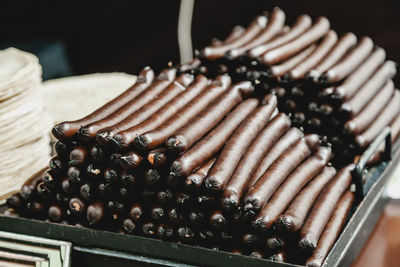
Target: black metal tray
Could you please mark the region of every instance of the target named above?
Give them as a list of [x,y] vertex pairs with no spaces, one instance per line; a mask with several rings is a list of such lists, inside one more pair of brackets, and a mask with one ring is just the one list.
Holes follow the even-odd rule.
[[[71,266],[107,266],[111,264],[116,267],[121,266],[231,266],[267,266],[271,267],[296,266],[292,264],[280,263],[203,248],[135,236],[125,235],[109,232],[21,218],[8,217],[0,214],[0,230],[23,234],[68,241],[73,243]],[[366,182],[361,188],[365,195],[355,210],[345,228],[324,262],[324,266],[349,266],[358,255],[380,216],[388,199],[384,194],[386,182],[394,175],[400,175],[398,165],[400,161],[400,152],[397,148],[390,162],[383,161],[365,173],[363,164],[377,148],[382,141],[390,139],[390,131],[386,129],[363,156],[358,166],[358,174],[355,175],[356,179],[364,178]],[[386,156],[391,155],[386,152]]]

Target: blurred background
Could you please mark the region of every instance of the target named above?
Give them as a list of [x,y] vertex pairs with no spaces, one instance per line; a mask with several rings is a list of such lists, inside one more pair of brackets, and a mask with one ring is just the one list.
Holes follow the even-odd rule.
[[[12,46],[35,53],[39,57],[44,70],[44,79],[98,72],[120,71],[135,74],[144,66],[149,65],[158,70],[165,66],[168,61],[179,62],[177,35],[177,25],[180,0],[158,1],[153,0],[139,1],[119,0],[109,1],[61,1],[39,0],[35,1],[9,0],[3,1],[0,10],[0,49]],[[400,62],[400,0],[382,0],[378,1],[366,0],[327,0],[323,1],[311,0],[296,1],[214,0],[199,0],[195,2],[192,30],[193,48],[201,48],[208,44],[212,37],[222,38],[226,36],[233,26],[238,24],[246,25],[257,15],[276,6],[280,7],[286,12],[289,25],[299,14],[308,13],[314,18],[322,15],[328,17],[334,29],[340,34],[350,31],[354,32],[360,37],[364,35],[370,36],[376,44],[385,48],[390,59]],[[399,86],[399,74],[395,83]]]

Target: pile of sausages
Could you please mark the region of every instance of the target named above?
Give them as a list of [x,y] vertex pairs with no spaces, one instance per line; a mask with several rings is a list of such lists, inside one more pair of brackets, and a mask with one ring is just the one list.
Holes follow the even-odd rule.
[[[224,41],[213,40],[212,44],[198,53],[199,58],[191,63],[192,68],[212,76],[221,73],[230,73],[234,79],[243,79],[252,80],[256,85],[256,92],[277,94],[280,110],[290,115],[294,125],[304,128],[307,133],[319,133],[327,143],[333,145],[333,151],[336,156],[333,159],[335,166],[342,166],[351,161],[363,152],[382,130],[386,126],[392,126],[392,140],[396,140],[400,133],[400,93],[395,88],[392,79],[396,74],[396,65],[393,61],[387,60],[385,51],[374,44],[368,36],[359,39],[352,33],[347,33],[340,37],[331,29],[328,19],[320,17],[314,21],[307,15],[300,15],[292,26],[285,25],[285,13],[277,7],[271,13],[256,17],[247,28],[236,26]],[[381,153],[378,153],[370,162],[377,162]]]

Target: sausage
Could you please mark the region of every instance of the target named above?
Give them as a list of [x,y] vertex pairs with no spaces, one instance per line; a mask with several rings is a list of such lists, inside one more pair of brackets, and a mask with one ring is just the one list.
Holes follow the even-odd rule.
[[261,241],[260,236],[255,233],[245,233],[247,234],[243,234],[241,239],[242,243],[243,243],[249,248],[253,248],[257,247],[257,246]]
[[70,160],[69,162],[69,166],[73,166],[75,167],[84,165],[88,158],[88,152],[86,148],[82,146],[77,146],[71,151],[69,156]]
[[325,167],[321,173],[316,177],[303,189],[295,197],[283,215],[281,215],[276,224],[278,229],[282,232],[295,232],[299,230],[302,226],[310,209],[320,193],[327,183],[336,175],[336,171],[334,167]]
[[[198,142],[188,151],[172,163],[170,174],[171,180],[178,180],[182,177],[186,177],[205,162],[213,155],[222,148],[225,142],[232,134],[246,117],[256,108],[259,103],[257,99],[252,98],[244,101],[236,107],[233,111],[228,114],[224,120],[207,135]],[[180,137],[179,140],[183,140]]]
[[52,191],[45,185],[43,181],[37,185],[36,189],[38,196],[42,199],[49,199],[52,194]]
[[259,230],[265,231],[271,227],[285,210],[290,203],[290,202],[303,187],[306,184],[321,172],[332,156],[331,149],[327,147],[322,147],[297,167],[286,179],[279,187],[268,201],[268,202],[253,222],[253,227]]
[[137,203],[133,203],[129,210],[129,215],[131,219],[135,222],[140,222],[143,217],[144,211],[142,205],[143,204]]
[[281,237],[274,234],[270,237],[267,238],[265,244],[268,249],[272,251],[275,251],[280,250],[286,247],[287,246],[287,242],[282,238]]
[[155,169],[151,168],[144,172],[144,183],[149,186],[156,186],[160,184],[161,182],[161,175],[159,171]]
[[129,218],[127,218],[122,221],[122,228],[124,232],[128,234],[132,234],[136,232],[137,228],[137,225]]
[[248,184],[248,188],[253,186],[257,181],[267,170],[273,162],[292,146],[301,138],[305,135],[297,128],[292,128],[279,139],[274,145],[268,152],[265,156],[252,175],[251,179]]
[[263,259],[265,256],[262,252],[258,251],[253,251],[248,255],[251,257],[259,259]]
[[354,46],[355,46],[357,42],[357,38],[355,34],[351,33],[345,33],[339,40],[329,53],[325,56],[323,60],[310,70],[306,76],[307,79],[312,81],[317,82],[322,74],[340,61],[347,52],[349,50]]
[[191,203],[192,199],[191,195],[188,194],[183,192],[180,192],[176,194],[175,199],[176,203],[178,207],[178,208],[183,209],[188,208]]
[[37,201],[27,202],[27,210],[31,212],[31,216],[34,218],[40,219],[44,217],[43,216],[45,212],[45,210],[47,210],[44,203],[42,202]]
[[285,79],[289,77],[287,75],[283,76],[296,66],[300,64],[306,60],[315,50],[317,46],[313,44],[304,49],[304,50],[284,61],[278,65],[274,65],[270,67],[269,71],[272,75],[274,77],[279,77],[284,76]]
[[246,217],[250,218],[263,208],[272,195],[279,186],[294,169],[305,159],[316,150],[319,148],[319,135],[311,134],[300,139],[287,151],[278,158],[257,181],[254,186],[250,187],[245,196],[244,203],[245,203],[244,210]]
[[86,169],[86,175],[90,178],[95,182],[99,181],[103,175],[102,169],[98,168],[92,164],[89,164]]
[[[135,140],[135,145],[140,149],[149,149],[154,148],[166,141],[166,145],[170,151],[176,154],[181,154],[188,149],[197,141],[217,124],[219,123],[226,114],[246,97],[252,93],[254,89],[250,82],[241,82],[232,86],[227,93],[221,95],[214,101],[213,105],[209,105],[212,99],[205,97],[187,107],[182,110],[177,118],[171,118],[177,122],[167,122],[167,124],[155,130],[139,136]],[[208,98],[208,102],[204,101]],[[184,115],[186,111],[188,114]]]
[[315,203],[311,212],[300,231],[300,239],[298,246],[303,250],[314,250],[316,247],[320,236],[327,223],[330,218],[334,208],[342,195],[349,187],[352,181],[352,175],[351,173],[354,168],[354,164],[350,164],[341,169],[321,194]]
[[162,205],[167,205],[172,203],[174,195],[173,194],[169,189],[164,189],[166,190],[160,191],[157,194],[157,198],[158,202]]
[[198,236],[200,244],[203,246],[208,247],[213,244],[215,243],[216,235],[213,231],[207,230],[202,230],[198,232]]
[[129,102],[136,98],[140,94],[149,87],[149,85],[153,82],[154,76],[153,70],[149,67],[145,67],[138,76],[135,84],[122,94],[101,107],[89,115],[79,120],[66,122],[61,123],[55,126],[52,130],[53,135],[59,140],[68,139],[73,137],[78,131],[82,126],[86,125],[95,121],[100,120],[112,114]]
[[109,127],[107,127],[99,131],[96,135],[96,141],[100,144],[105,146],[109,145],[110,141],[113,140],[116,147],[120,148],[117,138],[113,139],[114,136],[119,132],[136,126],[149,121],[160,124],[172,115],[200,93],[207,86],[207,78],[200,74],[193,83],[189,85],[193,80],[193,76],[189,76],[182,74],[166,89],[162,92],[152,101],[148,103],[138,110],[131,114],[121,121]]
[[163,240],[170,240],[174,238],[175,232],[174,228],[170,225],[166,223],[161,223],[161,224],[157,226],[156,233],[157,237]]
[[117,161],[121,166],[124,170],[131,170],[136,168],[140,165],[143,160],[143,157],[139,154],[133,151],[129,151],[120,157]]
[[227,141],[224,146],[219,157],[212,167],[205,181],[205,187],[214,191],[220,191],[224,189],[240,160],[245,153],[247,148],[268,123],[273,112],[277,105],[277,100],[276,96],[270,94],[263,98],[263,104],[251,113]]
[[317,267],[322,266],[323,261],[338,237],[346,221],[351,210],[354,199],[354,194],[348,190],[347,192],[343,194],[335,208],[335,209],[318,242],[317,246],[310,257],[306,261],[306,265],[312,267]]
[[168,160],[167,152],[167,148],[165,147],[160,147],[162,148],[155,149],[149,152],[147,158],[148,161],[152,166],[157,168],[162,166],[166,164]]
[[342,80],[348,76],[369,56],[373,49],[373,41],[368,37],[363,37],[359,42],[356,47],[352,50],[343,58],[335,65],[327,70],[320,76],[319,81],[322,83],[334,83],[338,82]]
[[379,91],[373,101],[372,101],[357,115],[350,120],[345,123],[343,129],[344,133],[349,134],[356,135],[361,133],[367,129],[372,124],[382,111],[388,103],[393,95],[394,89],[394,84],[389,82]]
[[151,208],[150,216],[153,220],[158,221],[162,220],[166,215],[166,214],[163,208],[159,206],[158,206]]
[[317,47],[306,59],[296,66],[289,71],[287,80],[291,81],[301,79],[315,66],[324,58],[335,44],[338,38],[336,32],[330,29]]
[[328,32],[330,25],[329,21],[324,17],[319,17],[313,25],[305,32],[299,36],[295,39],[289,42],[267,52],[263,54],[262,58],[262,62],[268,65],[273,65],[286,59],[298,53],[302,50],[319,40],[321,38]]
[[11,195],[11,196],[7,198],[6,203],[7,207],[8,207],[17,211],[20,211],[25,203],[20,193],[15,193]]
[[329,99],[330,97],[333,93],[335,88],[332,86],[330,87],[328,87],[323,89],[317,93],[317,97],[321,100],[329,100],[327,101],[331,100]]
[[400,109],[400,92],[396,89],[390,101],[386,106],[381,112],[373,123],[363,132],[360,135],[356,136],[355,141],[358,146],[362,148],[366,148],[379,134],[383,130],[385,126],[387,126],[399,115]]
[[59,206],[55,205],[51,205],[48,210],[48,218],[53,222],[60,222],[64,216],[64,212],[62,208]]
[[210,224],[213,229],[220,230],[224,228],[227,224],[227,220],[222,211],[218,210],[215,210],[210,216]]
[[97,224],[104,219],[105,215],[105,211],[104,206],[102,202],[94,202],[87,207],[86,217],[88,221],[90,226]]
[[330,97],[334,99],[338,99],[342,101],[346,101],[350,99],[357,91],[373,74],[384,62],[386,57],[386,54],[384,49],[378,47],[374,51],[358,68],[343,81],[343,83],[335,88],[334,92]]
[[189,175],[186,179],[185,184],[186,187],[192,189],[199,189],[202,185],[204,180],[207,176],[210,170],[215,162],[217,158],[213,157],[209,160],[203,165],[193,173]]
[[175,78],[176,74],[176,69],[166,69],[161,73],[156,81],[146,90],[139,95],[122,106],[109,115],[101,119],[92,122],[81,127],[78,132],[79,138],[84,141],[94,137],[98,131],[104,128],[115,124],[121,121],[134,112],[138,110],[153,100],[172,83]]
[[200,205],[204,206],[208,206],[212,205],[215,201],[215,197],[213,196],[205,195],[201,195],[197,197],[197,203]]
[[104,179],[107,183],[112,184],[113,184],[117,183],[119,176],[118,178],[118,173],[116,169],[109,167],[104,170]]
[[247,51],[258,46],[263,44],[269,41],[276,36],[281,32],[284,26],[285,20],[285,14],[279,7],[275,7],[273,11],[268,18],[268,22],[265,29],[264,29],[256,36],[253,39],[242,46],[233,49],[227,52],[226,55],[230,60],[232,60],[243,54]]
[[205,216],[203,212],[199,211],[191,211],[190,213],[189,211],[188,218],[191,225],[196,227],[197,226],[201,226],[204,220]]
[[258,16],[247,28],[243,34],[238,38],[231,42],[214,47],[207,47],[203,49],[202,54],[204,57],[210,60],[215,60],[224,56],[225,52],[234,48],[240,47],[252,40],[255,37],[266,27],[268,19],[264,16]]
[[133,188],[137,185],[138,181],[138,179],[137,175],[128,171],[123,171],[120,176],[121,181],[123,185],[129,188]]
[[302,15],[300,16],[299,16],[294,24],[287,33],[284,34],[275,38],[268,42],[262,45],[260,45],[252,49],[248,52],[248,55],[252,58],[257,58],[268,51],[286,43],[296,38],[303,33],[312,25],[312,21],[309,15]]
[[68,207],[69,205],[69,211],[70,209],[71,213],[78,215],[83,214],[86,210],[87,205],[86,204],[83,200],[77,197],[74,197],[70,199],[69,202]]
[[59,178],[54,175],[51,170],[46,170],[43,174],[42,176],[43,182],[48,188],[54,188],[58,183]]
[[90,149],[90,153],[91,159],[95,162],[102,162],[106,160],[108,155],[108,153],[100,146],[96,144]]
[[33,195],[35,191],[36,187],[39,183],[43,181],[43,178],[42,178],[44,171],[48,168],[44,168],[34,174],[29,178],[25,181],[21,188],[21,197],[26,200],[29,200]]
[[[142,134],[138,136],[130,133],[134,133],[135,129],[131,129],[119,133],[114,139],[118,139],[119,144],[129,143],[134,138],[135,146],[140,150],[146,150],[153,149],[160,146],[162,144],[179,129],[190,122],[196,121],[195,117],[201,113],[210,103],[216,99],[219,100],[230,109],[235,105],[242,100],[242,92],[245,95],[250,94],[252,90],[247,88],[251,88],[251,84],[238,84],[247,86],[242,89],[235,87],[225,95],[222,95],[225,91],[227,91],[231,81],[229,76],[221,76],[212,82],[211,86],[197,97],[190,102],[165,122],[154,129],[144,128]],[[216,104],[216,108],[210,110],[218,109],[220,112],[222,104]],[[142,133],[142,130],[138,129],[140,133]],[[225,96],[227,100],[222,97]]]
[[268,257],[268,259],[276,262],[286,262],[287,260],[287,256],[285,251],[283,250],[281,251],[280,251]]
[[80,188],[80,196],[85,200],[89,201],[93,199],[94,197],[94,188],[93,188],[91,183],[85,182]]
[[177,230],[177,235],[179,240],[185,243],[191,243],[194,241],[195,235],[194,231],[189,227],[179,227]]
[[69,155],[69,144],[67,142],[58,140],[54,145],[54,150],[58,156],[62,157],[66,157],[64,156]]
[[[226,37],[224,41],[219,44],[219,45],[223,44],[227,44],[231,43],[236,40],[242,37],[242,36],[246,31],[246,30],[243,26],[237,25],[235,26],[234,26],[232,30],[227,37]],[[216,44],[215,46],[217,46]]]
[[230,210],[237,208],[240,200],[244,192],[249,184],[249,180],[263,158],[275,143],[290,127],[291,123],[289,118],[284,113],[280,113],[274,118],[268,124],[252,143],[238,165],[224,190],[222,200],[222,205],[225,209]]
[[185,216],[183,212],[175,208],[172,208],[168,213],[168,217],[170,222],[175,225],[179,225],[183,223],[185,220]]
[[[163,126],[163,124],[173,121],[174,117],[181,112],[181,110],[190,105],[189,103],[196,102],[198,98],[203,98],[216,93],[215,91],[226,89],[227,84],[231,82],[229,76],[219,76],[211,85],[207,87],[207,80],[204,76],[200,75],[194,84],[187,89],[185,93],[183,93],[176,98],[172,100],[154,114],[144,121],[131,127],[119,132],[113,138],[113,143],[116,148],[125,148],[129,146],[139,134],[145,133]],[[222,85],[223,88],[217,87]]]
[[396,73],[396,64],[392,61],[386,61],[375,73],[357,92],[351,99],[343,103],[340,107],[339,111],[345,115],[349,117],[353,117],[359,113],[374,97],[381,88],[387,83],[392,83],[391,78],[393,78]]
[[195,70],[199,68],[201,66],[202,62],[199,58],[195,57],[191,62],[181,64],[177,66],[177,73],[180,74],[185,73],[189,73],[194,74]]

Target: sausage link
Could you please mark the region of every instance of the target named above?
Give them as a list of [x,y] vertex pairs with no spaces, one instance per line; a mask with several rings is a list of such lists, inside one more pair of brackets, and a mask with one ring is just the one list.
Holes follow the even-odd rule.
[[78,132],[79,138],[82,140],[87,140],[95,136],[98,131],[104,128],[115,124],[121,121],[134,112],[138,110],[150,102],[154,100],[154,98],[167,88],[172,83],[175,78],[176,74],[176,69],[166,69],[159,75],[157,80],[153,83],[144,91],[139,95],[109,115],[101,119],[92,122],[81,127]]
[[205,162],[213,155],[222,148],[225,142],[233,133],[241,123],[251,112],[255,110],[259,102],[257,99],[252,98],[244,101],[240,104],[230,113],[226,117],[222,122],[197,143],[189,150],[172,163],[170,174],[171,180],[178,180],[182,177],[186,177]]
[[320,82],[325,83],[335,83],[341,81],[352,73],[368,56],[372,52],[373,48],[373,41],[368,37],[363,37],[357,45],[357,46],[335,65],[329,69],[320,76]]
[[[197,116],[185,125],[176,131],[173,136],[169,137],[166,143],[169,150],[176,154],[181,154],[187,150],[220,122],[226,115],[230,111],[247,96],[251,94],[254,89],[250,82],[246,81],[247,82],[240,82],[232,86],[226,94],[222,95],[202,113]],[[148,135],[139,136],[137,143],[150,143],[144,139],[142,139]],[[153,142],[159,138],[155,138]],[[153,148],[154,144],[150,147]]]
[[316,49],[302,62],[296,66],[288,73],[289,77],[286,79],[291,81],[300,79],[304,78],[305,74],[309,71],[321,61],[328,53],[335,44],[338,38],[336,32],[330,29]]
[[138,110],[119,122],[109,127],[107,127],[99,131],[96,135],[96,141],[103,146],[107,146],[110,142],[113,139],[114,145],[118,148],[125,148],[128,146],[120,147],[117,138],[114,139],[112,138],[119,132],[144,123],[154,121],[155,118],[159,124],[160,124],[175,113],[178,110],[195,97],[207,86],[207,78],[200,74],[193,83],[189,85],[193,80],[193,75],[182,74],[166,89],[161,93],[152,101],[143,106],[140,110]]
[[331,216],[334,209],[343,193],[349,188],[352,180],[352,171],[355,165],[351,164],[341,169],[321,194],[317,201],[315,202],[312,210],[305,223],[300,230],[300,236],[301,238],[298,244],[299,247],[304,250],[314,250],[316,247],[320,236],[327,223]]
[[238,207],[241,198],[249,183],[249,179],[251,178],[259,163],[278,139],[290,128],[291,123],[289,118],[284,113],[279,113],[264,129],[257,137],[251,145],[241,160],[238,166],[230,179],[228,184],[224,190],[222,201],[222,206],[226,209],[231,210]]
[[26,200],[28,200],[34,195],[36,186],[41,182],[43,181],[43,173],[48,169],[46,168],[41,169],[41,170],[34,174],[29,178],[25,181],[21,188],[21,197]]
[[244,210],[247,217],[251,218],[266,205],[267,202],[278,187],[297,166],[305,159],[316,150],[319,148],[319,139],[318,135],[312,134],[304,137],[297,141],[296,144],[278,158],[259,179],[254,186],[250,187],[245,196],[244,203],[245,203]]
[[323,171],[316,177],[296,196],[287,209],[284,214],[280,216],[279,220],[277,222],[277,227],[280,231],[285,232],[295,232],[299,230],[302,226],[310,209],[320,193],[328,182],[336,175],[336,171],[334,167],[325,167]]
[[77,146],[79,147],[76,147],[71,151],[69,156],[70,160],[69,162],[69,166],[73,166],[75,167],[84,165],[88,158],[89,157],[88,152],[86,148],[82,146]]
[[167,149],[166,147],[160,147],[162,148],[155,149],[149,152],[147,158],[148,162],[154,167],[157,168],[163,166],[167,163],[168,160]]
[[268,152],[264,157],[264,158],[258,166],[254,173],[249,183],[248,184],[248,188],[252,187],[258,180],[267,170],[273,162],[277,159],[287,150],[295,144],[298,140],[304,136],[303,132],[302,132],[297,128],[292,128],[280,138]]
[[340,99],[342,101],[346,101],[350,99],[357,91],[373,74],[380,66],[384,63],[386,56],[385,50],[381,48],[376,48],[374,52],[351,74],[344,80],[342,84],[336,87],[330,98],[336,99]]
[[[205,99],[210,98],[211,95],[216,96],[225,90],[230,82],[230,77],[226,76],[219,76],[210,86],[206,87],[207,86],[205,77],[201,75],[197,77],[197,82],[188,88],[186,93],[170,102],[161,109],[159,110],[149,118],[141,123],[119,132],[113,139],[113,144],[118,148],[125,148],[132,144],[135,138],[139,135],[156,129],[165,128],[170,124],[175,121],[175,117],[180,116],[180,112],[187,112],[192,103],[198,103]],[[182,116],[188,116],[192,113],[188,113]]]
[[62,207],[55,205],[51,205],[48,210],[48,218],[53,222],[59,222],[63,219],[64,215],[64,209],[63,211]]
[[204,57],[210,60],[214,60],[223,57],[225,53],[229,50],[242,46],[250,41],[255,37],[266,27],[268,19],[264,16],[258,16],[246,29],[244,33],[238,38],[231,42],[214,47],[207,47],[203,49],[202,54]]
[[227,141],[224,146],[219,157],[217,159],[210,171],[205,181],[205,187],[214,191],[222,191],[229,180],[240,160],[245,153],[247,148],[268,123],[273,112],[277,105],[277,100],[276,96],[270,94],[263,98],[263,104],[250,114],[246,119]]
[[353,117],[359,113],[375,96],[380,89],[387,83],[393,83],[390,79],[394,77],[396,73],[396,64],[392,61],[386,61],[375,73],[357,92],[352,98],[345,102],[341,105],[339,111],[345,115],[349,117]]
[[362,148],[366,148],[379,134],[383,129],[387,126],[399,115],[400,109],[400,92],[396,89],[390,101],[371,125],[371,126],[355,138],[355,141],[358,146]]
[[284,26],[285,20],[285,14],[279,7],[275,7],[273,11],[268,18],[268,22],[265,29],[264,29],[255,37],[253,39],[242,46],[233,49],[227,52],[227,57],[231,60],[238,57],[238,56],[242,55],[247,51],[265,43],[269,41],[276,36],[281,32]]
[[306,184],[322,171],[324,167],[331,158],[331,149],[327,147],[320,147],[318,151],[298,166],[286,179],[279,187],[272,196],[271,198],[253,222],[253,227],[259,230],[265,231],[271,227],[285,210],[290,202],[303,187]]
[[102,202],[94,202],[87,207],[86,217],[88,222],[89,222],[89,225],[93,225],[97,224],[101,221],[102,221],[105,216],[105,210],[104,206]]
[[283,45],[269,51],[263,54],[262,59],[263,63],[268,65],[272,65],[282,61],[298,53],[307,47],[316,42],[321,38],[328,32],[330,25],[329,21],[324,17],[319,17],[312,27],[302,34],[295,39]]
[[267,248],[271,251],[275,251],[283,249],[287,246],[286,240],[276,235],[270,236],[272,237],[267,238],[265,244]]
[[352,205],[354,201],[354,194],[348,190],[340,199],[335,209],[318,242],[318,244],[312,255],[306,261],[306,265],[312,267],[317,267],[322,266],[323,261],[338,237],[346,221],[351,210]]
[[352,33],[345,33],[339,40],[326,57],[311,70],[306,74],[307,79],[317,82],[322,74],[333,66],[342,59],[345,54],[354,46],[356,45],[357,41],[357,37]]
[[215,47],[228,44],[240,38],[244,34],[246,29],[243,26],[237,25],[233,27],[231,31],[226,38],[222,41],[219,40],[215,38],[212,39],[210,47]]
[[286,43],[296,38],[303,33],[309,28],[311,27],[312,23],[310,16],[306,15],[302,15],[297,18],[297,19],[293,26],[292,26],[288,32],[271,40],[271,41],[266,43],[262,45],[260,45],[250,50],[248,53],[251,58],[257,58],[268,51]]
[[268,257],[268,259],[273,261],[280,262],[286,262],[287,260],[287,258],[286,251],[282,250]]
[[199,190],[202,185],[204,180],[207,176],[210,170],[215,162],[217,158],[213,157],[209,160],[197,170],[186,178],[185,185],[187,187],[193,189],[195,188]]
[[130,170],[135,169],[142,163],[143,159],[143,157],[139,154],[133,151],[130,151],[121,156],[117,161],[121,166],[124,170]]
[[349,134],[356,135],[361,133],[371,126],[371,125],[376,119],[388,103],[393,95],[394,89],[394,83],[387,83],[377,94],[373,101],[372,101],[357,115],[350,120],[345,123],[343,129],[344,133]]
[[149,67],[147,67],[142,70],[138,76],[135,84],[119,96],[109,102],[89,115],[79,120],[66,122],[61,123],[55,126],[52,130],[53,135],[60,140],[71,138],[76,134],[81,127],[90,123],[97,121],[106,117],[110,115],[135,98],[145,90],[147,89],[149,85],[153,82],[154,76],[154,71]]

